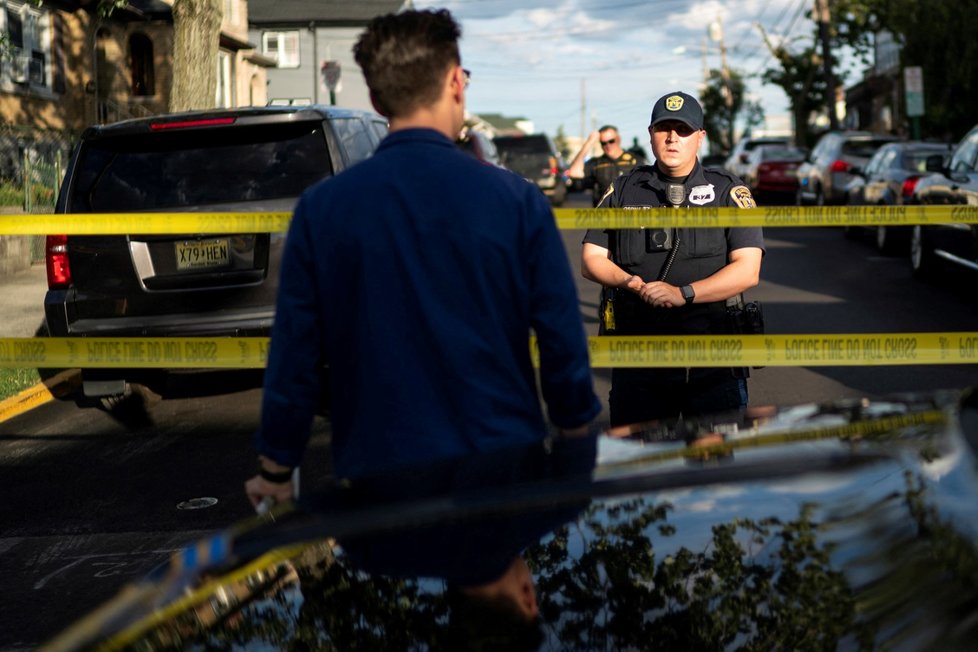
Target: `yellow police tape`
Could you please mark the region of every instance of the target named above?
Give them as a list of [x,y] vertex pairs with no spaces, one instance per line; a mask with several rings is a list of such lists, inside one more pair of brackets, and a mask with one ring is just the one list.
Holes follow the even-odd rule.
[[[978,223],[978,205],[911,205],[907,206],[775,206],[747,209],[732,207],[692,207],[676,209],[625,209],[559,208],[553,210],[560,229],[664,227],[706,228],[711,227],[791,227],[909,225],[917,224]],[[283,232],[287,230],[292,214],[287,212],[263,213],[148,213],[135,213],[6,215],[0,222],[0,235],[41,235],[62,234],[79,235],[138,234]]]
[[258,213],[238,213],[202,212],[198,213],[97,213],[4,215],[0,223],[0,235],[52,235],[56,234],[83,235],[139,234],[168,234],[285,232],[292,217],[290,212]]
[[[940,333],[721,335],[717,336],[606,336],[588,338],[591,366],[596,367],[835,366],[948,364],[978,364],[978,332],[944,332]],[[269,339],[260,337],[232,338],[93,338],[0,338],[0,368],[115,368],[263,368],[267,361]],[[539,348],[535,337],[530,342],[534,364],[539,365]]]
[[560,229],[589,229],[654,227],[658,228],[675,227],[698,228],[721,227],[800,227],[901,225],[963,223],[978,223],[978,206],[958,205],[926,206],[918,205],[902,206],[775,206],[746,209],[731,207],[693,207],[664,210],[660,208],[640,209],[553,209]]

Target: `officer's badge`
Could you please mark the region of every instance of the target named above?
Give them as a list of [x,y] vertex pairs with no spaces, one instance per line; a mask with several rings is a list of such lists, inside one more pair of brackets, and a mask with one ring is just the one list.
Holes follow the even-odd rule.
[[736,205],[741,208],[756,208],[757,206],[748,187],[742,185],[738,185],[731,189],[730,194]]
[[667,110],[672,111],[679,111],[683,106],[684,100],[681,96],[677,95],[669,96],[665,101],[665,106]]
[[608,197],[614,192],[615,188],[613,182],[608,188],[598,203],[598,206],[601,206]]
[[690,191],[689,198],[690,203],[697,205],[704,205],[715,200],[715,193],[713,184],[694,186]]

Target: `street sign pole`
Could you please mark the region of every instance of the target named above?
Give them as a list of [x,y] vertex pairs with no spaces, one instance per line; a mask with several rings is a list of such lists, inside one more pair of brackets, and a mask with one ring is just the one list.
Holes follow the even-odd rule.
[[906,116],[912,119],[913,135],[913,139],[920,140],[920,116],[924,115],[924,103],[922,69],[920,66],[904,67],[904,84],[906,107]]
[[333,60],[326,60],[321,63],[321,72],[324,85],[329,90],[330,105],[336,105],[336,92],[339,82],[341,73],[340,62]]

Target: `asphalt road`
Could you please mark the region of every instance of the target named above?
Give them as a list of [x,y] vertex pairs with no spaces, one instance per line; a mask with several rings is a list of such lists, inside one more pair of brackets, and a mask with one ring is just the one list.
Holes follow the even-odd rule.
[[[258,420],[260,395],[255,376],[193,374],[178,385],[183,397],[162,400],[146,395],[115,416],[93,409],[81,410],[69,401],[55,401],[0,425],[0,575],[4,578],[0,601],[0,650],[29,649],[116,592],[124,583],[140,577],[181,546],[250,515],[241,484],[255,469],[250,440]],[[974,331],[978,322],[978,302],[966,283],[921,284],[912,280],[905,260],[877,256],[869,244],[846,239],[837,228],[767,230],[762,282],[748,297],[762,301],[769,333],[831,332]],[[752,405],[785,405],[917,390],[963,387],[978,380],[974,366],[872,367],[768,368],[754,371],[750,386]],[[319,418],[302,475],[306,491],[321,484],[328,456],[329,421]],[[582,316],[590,333],[596,333],[597,287],[578,276]],[[572,265],[577,268],[582,232],[564,232]],[[593,372],[599,396],[607,397],[608,369]],[[36,281],[16,291],[44,296]],[[570,205],[587,206],[584,195],[572,195]],[[12,306],[14,291],[9,283],[1,288]]]

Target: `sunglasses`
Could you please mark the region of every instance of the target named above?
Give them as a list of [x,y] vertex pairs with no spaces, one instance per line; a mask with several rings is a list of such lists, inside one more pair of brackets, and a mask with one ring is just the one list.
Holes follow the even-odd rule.
[[663,122],[652,127],[653,131],[658,132],[668,132],[675,131],[676,134],[681,137],[688,137],[697,131],[688,125],[679,121],[675,122]]
[[603,141],[599,141],[601,146],[605,146],[609,145],[614,144],[619,141],[616,141],[618,140],[614,138],[609,140]]
[[464,88],[468,88],[470,84],[471,78],[471,70],[463,68],[462,70],[464,77]]

